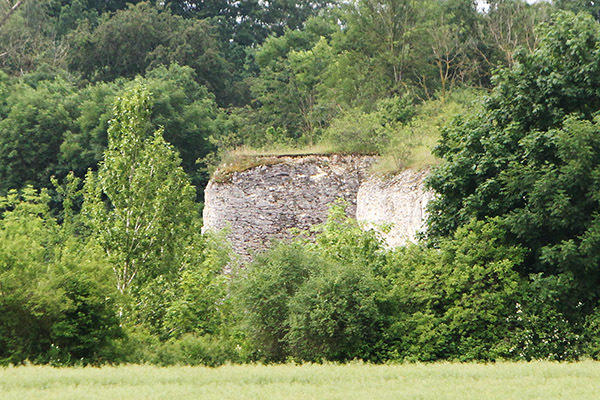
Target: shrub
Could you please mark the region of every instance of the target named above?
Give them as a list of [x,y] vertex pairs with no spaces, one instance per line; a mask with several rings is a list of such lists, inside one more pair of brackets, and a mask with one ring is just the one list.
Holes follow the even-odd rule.
[[71,237],[68,224],[59,227],[48,206],[49,197],[44,190],[40,193],[29,187],[19,193],[12,191],[5,197],[0,197],[0,207],[3,212],[0,224],[0,311],[0,364],[21,363],[27,360],[38,363],[51,363],[55,365],[98,363],[112,360],[115,341],[123,335],[116,315],[115,294],[110,281],[110,268],[98,247],[79,238]]
[[288,244],[278,243],[271,250],[257,256],[255,260],[245,270],[240,272],[233,287],[235,300],[242,318],[241,324],[257,354],[257,358],[263,361],[284,361],[288,354],[284,341],[284,338],[289,329],[288,322],[289,313],[288,308],[289,301],[297,292],[299,288],[319,266],[321,262],[320,258],[297,243]]
[[515,303],[519,301],[523,283],[513,267],[522,261],[524,252],[520,247],[504,245],[504,232],[493,219],[487,222],[473,222],[457,232],[453,240],[443,241],[439,249],[417,248],[403,250],[391,258],[389,275],[393,286],[391,298],[398,316],[387,337],[395,341],[397,348],[396,353],[402,358],[411,358],[426,361],[441,359],[473,360],[494,359],[509,356],[508,350],[505,346],[511,335],[512,327],[508,318]]
[[383,282],[362,265],[324,263],[318,274],[307,280],[289,302],[289,316],[287,322],[289,329],[284,338],[291,356],[299,360],[308,361],[318,361],[324,359],[336,361],[346,361],[354,359],[372,359],[377,352],[384,319],[379,297],[383,290]]

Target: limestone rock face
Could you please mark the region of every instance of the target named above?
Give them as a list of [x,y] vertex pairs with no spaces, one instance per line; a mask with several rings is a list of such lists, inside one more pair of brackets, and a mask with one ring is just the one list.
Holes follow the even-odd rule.
[[426,207],[433,194],[425,188],[424,181],[428,174],[428,170],[415,171],[407,169],[393,177],[384,179],[376,176],[370,176],[361,183],[357,195],[357,203],[356,220],[364,223],[366,227],[373,228],[379,231],[389,246],[394,247],[402,245],[415,240],[415,235],[424,229],[424,223],[426,216]]
[[385,224],[391,225],[391,230],[383,236],[391,247],[412,239],[417,231],[421,229],[426,205],[431,195],[424,190],[423,181],[428,172],[407,170],[390,179],[381,179],[370,175],[368,171],[376,158],[369,156],[347,156],[333,155],[327,156],[278,157],[265,164],[240,172],[232,173],[227,180],[211,180],[205,191],[204,226],[202,231],[227,229],[229,238],[235,252],[245,261],[251,260],[251,252],[266,249],[273,239],[284,239],[292,237],[291,228],[307,229],[314,225],[325,222],[330,204],[341,197],[349,203],[348,214],[369,226]]
[[205,191],[205,206],[203,214],[204,230],[214,230],[229,229],[228,237],[232,244],[234,251],[245,260],[249,259],[252,251],[265,249],[273,239],[283,239],[291,237],[290,228],[307,229],[326,220],[330,203],[339,198],[345,199],[349,204],[348,212],[354,216],[356,212],[356,194],[374,158],[362,156],[333,156],[279,157],[276,163],[255,167],[242,172],[233,173],[227,181],[222,182],[210,181]]

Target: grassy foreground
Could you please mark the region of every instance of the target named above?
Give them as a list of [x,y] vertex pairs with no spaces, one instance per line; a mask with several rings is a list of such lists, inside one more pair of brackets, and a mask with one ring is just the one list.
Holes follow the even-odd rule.
[[177,367],[131,366],[92,368],[12,367],[0,369],[0,399],[262,399],[502,399],[597,399],[600,392],[600,363],[586,362],[567,364],[538,362],[532,363],[466,364],[421,364],[376,366],[358,363],[339,365],[226,366],[215,369],[200,367]]

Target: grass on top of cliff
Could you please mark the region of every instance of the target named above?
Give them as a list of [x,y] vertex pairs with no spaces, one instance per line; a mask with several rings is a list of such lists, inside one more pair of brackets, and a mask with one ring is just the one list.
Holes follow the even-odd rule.
[[260,148],[242,146],[232,150],[221,151],[219,166],[213,174],[213,180],[226,181],[236,172],[241,172],[260,165],[270,165],[282,162],[280,157],[291,156],[346,154],[379,155],[379,161],[373,165],[371,172],[382,175],[392,175],[406,168],[421,169],[441,162],[431,153],[441,137],[441,131],[454,117],[468,112],[470,106],[481,93],[473,90],[460,90],[452,93],[444,99],[430,100],[412,107],[411,117],[408,123],[388,122],[380,110],[369,113],[354,109],[340,113],[321,134],[316,145],[302,145],[302,139],[295,141],[289,138],[266,135],[272,139]]
[[213,172],[212,179],[218,182],[225,182],[235,173],[244,171],[262,165],[272,165],[284,162],[283,157],[289,156],[296,157],[314,155],[330,155],[335,153],[331,147],[326,145],[314,145],[297,147],[293,146],[275,146],[270,148],[258,149],[243,146],[233,150],[225,151],[221,157],[220,166]]
[[455,92],[445,99],[439,100],[433,100],[425,102],[418,107],[416,116],[408,123],[400,126],[391,133],[388,143],[381,151],[379,161],[373,165],[372,172],[384,175],[397,173],[405,168],[420,169],[438,164],[440,160],[431,153],[441,137],[441,130],[457,116],[467,113],[471,105],[480,93],[469,90]]
[[225,366],[217,368],[189,367],[123,366],[95,368],[58,368],[35,366],[0,368],[0,400],[9,399],[91,399],[188,399],[337,399],[344,400],[369,399],[597,399],[600,388],[600,363],[587,361],[578,363],[533,362],[529,363],[462,364],[447,363],[391,365],[374,365],[357,362],[344,365],[327,364],[285,365],[253,365]]

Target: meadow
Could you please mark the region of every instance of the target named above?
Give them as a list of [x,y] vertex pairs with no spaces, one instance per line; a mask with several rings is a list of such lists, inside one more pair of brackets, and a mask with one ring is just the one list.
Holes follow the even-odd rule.
[[216,368],[194,367],[162,367],[136,365],[109,367],[54,368],[47,366],[8,367],[0,369],[0,399],[178,399],[345,399],[572,399],[597,399],[600,392],[600,363],[588,361],[576,363],[558,363],[542,362],[520,363],[470,364],[437,363],[430,364],[376,365],[353,363],[342,365],[327,364],[285,365],[264,366],[260,365],[226,366]]

